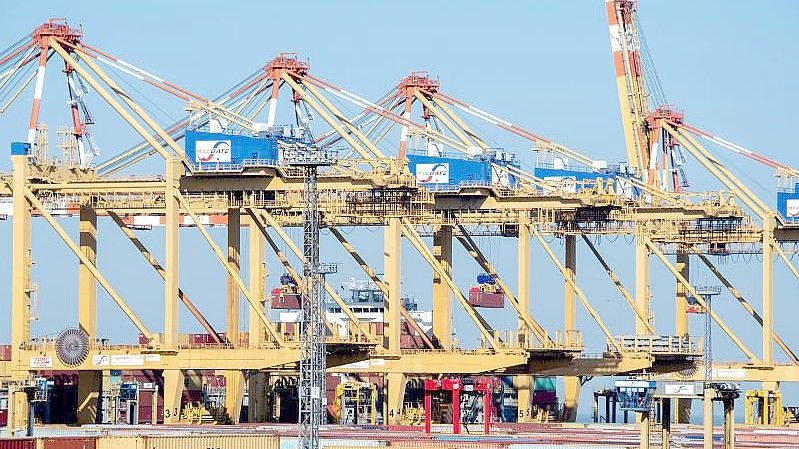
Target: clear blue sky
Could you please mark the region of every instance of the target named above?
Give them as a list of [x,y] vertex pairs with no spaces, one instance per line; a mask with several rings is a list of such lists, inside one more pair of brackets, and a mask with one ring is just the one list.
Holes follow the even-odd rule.
[[[624,153],[603,1],[383,2],[158,2],[154,1],[114,2],[32,1],[7,4],[0,19],[0,47],[11,44],[49,17],[67,17],[72,24],[84,24],[85,41],[209,97],[221,92],[282,51],[293,51],[310,58],[314,74],[368,98],[379,97],[411,70],[427,70],[439,76],[445,91],[598,159],[621,160]],[[685,112],[688,121],[790,164],[799,166],[794,133],[799,125],[796,34],[799,4],[789,0],[767,2],[664,0],[642,2],[639,17],[669,100]],[[33,336],[50,335],[76,323],[76,263],[44,222],[34,225],[34,280],[40,285],[41,319],[32,325]],[[162,284],[111,223],[100,224],[99,264],[111,281],[151,328],[160,329]],[[213,256],[195,230],[182,233],[182,286],[220,329],[224,324],[225,279]],[[578,279],[616,334],[633,332],[632,316],[591,256],[581,247]],[[562,282],[541,251],[534,248],[533,312],[551,332],[562,327]],[[799,339],[791,329],[796,286],[786,269],[778,264],[776,286],[777,331],[795,348]],[[673,279],[652,259],[653,307],[660,332],[673,330]],[[136,141],[116,117],[98,105],[95,131],[106,158]],[[769,204],[774,202],[774,181],[768,170],[717,150],[718,157],[743,176]],[[130,339],[135,332],[103,292],[99,292],[100,333],[118,341]],[[755,305],[759,304],[759,261],[742,259],[722,266]],[[0,146],[25,137],[31,92],[0,120]],[[717,307],[756,353],[760,348],[758,330],[736,303],[726,296]],[[405,289],[428,305],[430,272],[418,268],[422,260],[407,248],[404,267]],[[63,80],[51,64],[43,119],[53,128],[68,122],[49,110],[63,110]],[[601,243],[626,285],[633,286],[632,246],[623,240]],[[515,241],[482,241],[511,285],[515,285]],[[381,264],[381,247],[371,243],[380,231],[356,230],[352,240],[378,268]],[[11,221],[0,223],[0,285],[8,285]],[[463,252],[455,254],[456,279],[465,290],[478,270]],[[590,351],[601,351],[604,339],[584,313],[579,318]],[[716,329],[718,359],[741,359],[740,353]],[[699,167],[691,166],[688,176],[697,186],[718,188]],[[460,312],[455,326],[463,340],[473,342],[475,331]],[[499,329],[512,325],[509,314],[490,311],[486,315]],[[347,259],[326,236],[323,260]],[[159,117],[180,117],[181,104],[164,101]],[[141,236],[160,255],[162,233],[156,229]],[[530,144],[496,137],[507,149],[527,154]],[[8,313],[0,313],[0,340],[9,340]],[[361,274],[356,266],[348,265],[333,283]],[[280,272],[271,258],[269,286],[276,284]],[[183,314],[184,331],[199,331],[189,315]],[[697,269],[695,283],[711,282],[707,274]],[[64,221],[64,226],[77,236],[77,223]],[[0,169],[9,170],[9,159],[0,157]],[[586,393],[604,382],[596,380],[586,386]],[[701,322],[696,318],[694,333],[701,333]],[[795,403],[799,395],[789,395],[786,403]],[[222,242],[222,229],[213,233]],[[560,241],[552,246],[562,252]]]

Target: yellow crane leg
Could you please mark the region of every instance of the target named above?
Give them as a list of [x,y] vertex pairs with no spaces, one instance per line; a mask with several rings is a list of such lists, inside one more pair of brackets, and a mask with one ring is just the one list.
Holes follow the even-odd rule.
[[645,242],[646,237],[642,235],[643,231],[639,229],[637,233],[635,245],[635,269],[636,273],[635,292],[635,299],[636,307],[644,317],[636,317],[635,324],[635,331],[636,335],[646,335],[651,327],[650,310],[649,271],[649,254]]
[[[433,269],[432,282],[432,315],[433,334],[444,349],[452,349],[452,295],[444,279]],[[453,227],[448,225],[441,225],[434,230],[433,239],[433,256],[442,267],[447,275],[452,276],[452,241]]]
[[383,332],[384,348],[390,352],[398,354],[400,350],[400,327],[401,323],[400,304],[402,303],[401,292],[401,241],[402,231],[400,218],[389,218],[387,224],[384,228],[384,282],[387,286],[388,295],[384,300],[384,327]]
[[[30,340],[30,291],[31,239],[31,206],[25,194],[28,188],[28,157],[24,155],[12,155],[13,176],[12,181],[13,219],[12,223],[11,282],[11,329],[12,365],[11,379],[15,381],[27,378],[30,374],[15,367],[23,366],[21,347]],[[27,400],[24,392],[9,389],[8,428],[11,432],[25,427],[28,413]]]
[[178,422],[180,418],[181,408],[181,400],[184,387],[184,383],[185,373],[181,370],[173,369],[163,370],[164,398],[164,424],[173,424]]
[[[264,237],[257,228],[257,224],[253,222],[251,217],[247,214],[246,218],[248,229],[248,282],[250,290],[258,301],[258,305],[257,309],[263,312],[265,309],[265,291],[264,284],[266,276],[264,241]],[[263,342],[265,329],[257,317],[257,310],[254,310],[251,305],[247,327],[250,347],[257,347]]]
[[[229,343],[234,347],[240,347],[240,305],[241,290],[235,281],[235,276],[240,277],[241,221],[240,209],[230,207],[227,212],[227,263],[230,268],[227,279],[227,294],[226,313],[227,319],[226,336]],[[244,391],[244,374],[238,370],[225,370],[224,375],[226,382],[225,409],[231,423],[237,424],[239,420]],[[260,304],[260,297],[254,297],[250,308],[255,309],[256,304]]]
[[404,396],[405,390],[405,377],[403,373],[388,373],[384,375],[384,388],[388,389],[384,393],[386,404],[384,408],[384,423],[391,425],[395,425],[400,424],[403,411]]
[[[566,282],[564,288],[564,330],[567,335],[572,331],[577,329],[576,322],[576,235],[567,235],[565,238],[565,266],[561,267],[559,266]],[[563,419],[568,422],[572,422],[576,421],[581,387],[580,377],[575,376],[564,376],[564,402]],[[545,244],[541,237],[540,241]],[[555,257],[552,261],[556,261]]]
[[[97,290],[96,281],[89,270],[83,263],[79,262],[78,277],[78,292],[79,296],[78,305],[79,326],[88,336],[90,341],[94,341],[97,337],[97,313],[96,308]],[[80,371],[78,375],[77,406],[76,416],[78,424],[95,424],[102,387],[102,371]],[[96,264],[97,238],[97,212],[88,204],[82,204],[79,213],[79,243],[80,249],[88,260]]]

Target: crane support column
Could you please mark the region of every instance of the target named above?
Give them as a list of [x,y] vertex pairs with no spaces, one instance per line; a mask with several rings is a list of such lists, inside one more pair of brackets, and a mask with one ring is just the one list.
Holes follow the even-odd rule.
[[[581,386],[579,377],[575,376],[566,376],[564,379],[564,420],[568,422],[572,422],[576,420],[579,396]],[[565,286],[564,307],[564,331],[567,336],[577,330],[576,315],[576,293],[571,283],[566,282]],[[576,282],[576,235],[565,235],[565,267],[572,280]]]
[[[452,295],[448,286],[437,272],[433,270],[432,310],[433,316],[432,322],[433,328],[433,334],[438,340],[440,347],[448,350],[452,348]],[[435,232],[433,238],[433,254],[449,276],[452,272],[452,226],[440,226]]]
[[[682,336],[689,335],[689,330],[687,310],[688,300],[688,293],[686,287],[680,282],[676,280],[675,331],[675,335]],[[690,279],[690,260],[688,252],[679,251],[676,256],[676,262],[675,267],[685,279]]]
[[[83,262],[79,262],[78,279],[79,300],[78,307],[79,326],[87,335],[90,341],[94,341],[97,337],[97,315],[96,310],[97,288],[96,280],[91,272]],[[98,403],[102,388],[102,371],[79,371],[78,376],[77,407],[77,423],[82,424],[92,424],[96,423]],[[97,213],[89,204],[82,204],[79,213],[79,239],[80,249],[87,259],[96,265],[97,243]]]
[[400,218],[388,218],[388,222],[384,229],[384,282],[387,286],[389,294],[384,303],[384,346],[391,354],[398,354],[400,350],[400,331],[401,319],[400,306],[402,302],[401,293],[401,246],[402,226]]
[[[232,274],[228,274],[227,279],[226,335],[229,343],[235,347],[240,346],[239,338],[240,330],[240,297],[241,293],[237,284]],[[227,212],[227,262],[236,273],[240,273],[240,231],[241,219],[239,209],[230,208]]]
[[[248,278],[249,289],[254,297],[258,302],[261,311],[265,311],[265,299],[264,282],[266,275],[265,258],[265,239],[250,216],[248,216],[248,269],[249,273]],[[250,310],[248,316],[248,325],[249,347],[257,347],[263,342],[265,335],[265,330],[254,307],[250,306]]]
[[181,370],[169,369],[171,370],[164,370],[162,375],[164,387],[164,416],[164,424],[178,423],[181,411],[181,400],[184,387],[184,383],[185,373]]
[[[97,295],[96,280],[85,264],[79,261],[79,314],[79,327],[88,335],[90,342],[97,337],[96,302]],[[97,238],[97,213],[90,205],[84,204],[80,206],[79,217],[79,242],[81,251],[91,262],[96,264]]]
[[[683,284],[677,280],[676,285],[675,324],[675,335],[682,336],[690,335],[687,310],[689,293]],[[676,398],[676,405],[674,411],[675,417],[675,421],[680,424],[686,424],[690,422],[691,406],[692,399],[688,398]],[[688,252],[679,251],[676,256],[676,263],[675,267],[685,280],[690,280],[690,256]]]
[[774,362],[773,355],[773,336],[774,332],[773,321],[773,246],[774,242],[773,237],[773,230],[776,225],[774,215],[763,219],[763,239],[762,246],[763,250],[762,265],[762,315],[763,323],[761,335],[762,337],[762,362],[770,367]]
[[[518,301],[521,316],[529,314],[530,302],[530,287],[531,265],[530,261],[531,249],[531,240],[529,224],[524,220],[520,219],[518,227],[518,260],[517,265],[518,269],[517,273],[518,283]],[[518,331],[519,343],[526,344],[529,340],[526,322],[520,317],[518,321]]]
[[[179,324],[178,302],[180,293],[179,282],[179,216],[180,207],[177,200],[180,173],[182,169],[180,161],[176,159],[167,159],[166,164],[165,223],[165,264],[164,268],[165,292],[164,300],[165,306],[163,346],[167,348],[175,348],[178,342]],[[165,397],[170,394],[167,390]]]
[[401,424],[403,408],[405,388],[405,377],[403,373],[386,373],[384,380],[384,388],[388,389],[385,394],[386,400],[386,404],[384,412],[384,422],[390,425],[397,425]]
[[[234,347],[240,347],[240,300],[241,290],[230,273],[227,279],[227,321],[226,336],[229,343]],[[242,371],[236,370],[225,370],[226,385],[225,408],[231,423],[238,423],[241,409],[244,390],[244,376]],[[238,275],[240,271],[241,221],[240,209],[230,208],[227,212],[227,250],[228,264]],[[254,298],[260,302],[260,297]]]
[[[264,259],[264,238],[251,217],[248,216],[248,241],[249,289],[257,300],[261,310],[264,311],[265,303],[264,281],[266,274]],[[259,372],[250,373],[248,387],[249,396],[248,415],[248,422],[265,422],[267,405],[266,400],[266,372]],[[264,342],[265,330],[254,308],[250,306],[248,322],[249,348],[257,348]]]
[[[649,253],[646,244],[646,237],[642,235],[642,231],[639,227],[636,238],[635,249],[635,265],[636,271],[635,294],[635,300],[637,308],[641,311],[644,317],[649,321],[650,317],[649,276]],[[646,323],[636,315],[635,318],[635,331],[636,335],[648,335]]]
[[[12,273],[11,285],[12,301],[11,316],[12,380],[21,380],[28,377],[28,371],[20,371],[17,367],[28,364],[21,360],[21,345],[30,341],[30,292],[31,236],[31,206],[25,195],[28,181],[28,155],[11,153],[13,171],[12,188],[13,208],[11,269]],[[28,404],[24,391],[9,391],[8,426],[9,432],[25,428],[27,422]]]

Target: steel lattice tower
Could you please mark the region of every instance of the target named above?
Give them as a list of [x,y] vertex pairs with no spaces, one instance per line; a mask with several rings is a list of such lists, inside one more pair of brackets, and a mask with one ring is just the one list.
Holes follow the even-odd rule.
[[319,427],[326,422],[325,400],[326,396],[325,374],[326,370],[326,330],[324,324],[324,314],[323,271],[320,267],[319,254],[319,219],[317,181],[318,167],[335,162],[331,152],[299,144],[283,145],[284,161],[291,165],[302,167],[304,176],[303,243],[304,266],[303,271],[304,278],[301,301],[300,332],[301,330],[299,398],[300,449],[319,449]]

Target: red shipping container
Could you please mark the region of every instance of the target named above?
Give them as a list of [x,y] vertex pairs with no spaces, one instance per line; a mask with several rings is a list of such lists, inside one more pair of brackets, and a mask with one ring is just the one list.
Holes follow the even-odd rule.
[[473,307],[491,308],[504,308],[504,294],[501,292],[490,292],[482,291],[477,287],[470,287],[468,301]]
[[300,295],[295,293],[282,293],[282,288],[274,288],[271,293],[271,305],[272,309],[299,309],[301,306],[300,301],[301,303]]
[[42,439],[42,445],[43,449],[95,449],[96,445],[96,439],[92,437],[59,437],[57,438],[46,438]]
[[9,439],[0,439],[0,449],[36,449],[36,441],[33,439],[11,438]]
[[11,359],[11,345],[0,345],[0,360],[3,361],[10,361]]

